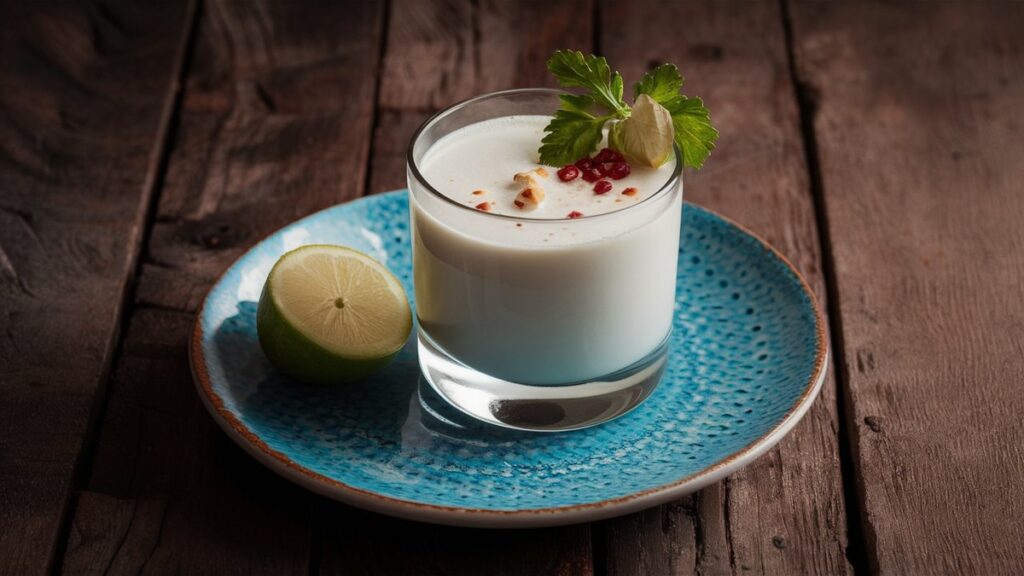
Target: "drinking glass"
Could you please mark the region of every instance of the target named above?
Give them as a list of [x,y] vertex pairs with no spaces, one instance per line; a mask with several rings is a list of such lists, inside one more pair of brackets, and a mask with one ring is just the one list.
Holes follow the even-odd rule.
[[498,117],[551,114],[559,105],[558,90],[528,89],[491,93],[462,102],[431,116],[415,133],[407,154],[419,360],[424,377],[439,395],[458,409],[481,420],[511,428],[542,431],[570,430],[598,424],[634,409],[656,388],[664,370],[674,311],[682,200],[681,153],[675,148],[675,161],[660,188],[647,198],[614,211],[571,219],[548,220],[480,211],[445,196],[443,182],[428,182],[419,169],[430,148],[440,139],[468,125]]

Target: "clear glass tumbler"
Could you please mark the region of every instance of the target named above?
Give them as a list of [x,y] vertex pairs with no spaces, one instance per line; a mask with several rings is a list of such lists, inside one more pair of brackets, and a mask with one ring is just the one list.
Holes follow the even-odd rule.
[[530,89],[491,93],[455,105],[431,117],[415,133],[408,152],[408,180],[413,241],[413,259],[420,362],[423,375],[440,396],[460,410],[479,419],[510,428],[545,431],[570,430],[594,425],[624,414],[641,403],[657,385],[664,370],[674,311],[682,200],[681,155],[676,148],[674,165],[660,189],[644,200],[612,212],[572,219],[546,220],[482,212],[445,196],[442,182],[427,182],[418,167],[431,146],[444,136],[476,122],[513,115],[550,115],[558,106],[558,90]]

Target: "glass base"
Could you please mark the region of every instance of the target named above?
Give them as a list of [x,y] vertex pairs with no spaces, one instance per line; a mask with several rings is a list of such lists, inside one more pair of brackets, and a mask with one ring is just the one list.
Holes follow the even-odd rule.
[[640,361],[615,373],[576,384],[551,386],[525,385],[494,378],[460,363],[434,344],[421,329],[418,334],[418,347],[420,368],[426,380],[441,397],[457,409],[481,421],[511,429],[548,432],[568,431],[597,425],[625,414],[643,402],[657,386],[665,369],[668,347],[668,337],[656,350]]

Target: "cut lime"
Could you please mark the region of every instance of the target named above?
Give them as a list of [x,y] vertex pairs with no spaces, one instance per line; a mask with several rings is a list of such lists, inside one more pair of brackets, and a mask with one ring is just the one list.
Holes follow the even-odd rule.
[[280,258],[271,271],[260,298],[257,317],[257,327],[261,345],[269,360],[287,375],[305,382],[325,384],[350,382],[365,377],[387,364],[405,344],[412,327],[412,317],[407,298],[399,281],[382,265],[367,255],[349,248],[327,245],[308,245],[287,253]]
[[671,113],[647,94],[642,94],[637,97],[629,117],[613,125],[609,131],[609,142],[612,148],[617,150],[633,163],[644,166],[655,168],[661,165],[669,158],[674,140],[674,128]]

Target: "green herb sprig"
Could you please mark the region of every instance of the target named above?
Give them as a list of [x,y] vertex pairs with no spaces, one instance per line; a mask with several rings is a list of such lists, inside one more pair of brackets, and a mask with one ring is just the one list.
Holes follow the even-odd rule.
[[[631,107],[623,99],[623,80],[620,74],[611,70],[605,58],[570,50],[559,50],[547,61],[547,67],[562,87],[583,89],[583,93],[568,93],[560,96],[560,106],[545,129],[546,134],[539,149],[541,163],[554,166],[569,164],[584,156],[589,156],[601,142],[605,125],[610,121],[622,121],[630,117]],[[646,73],[633,87],[633,100],[643,93],[649,96],[668,111],[672,119],[675,142],[682,151],[684,166],[700,168],[714,147],[719,134],[712,125],[709,112],[700,98],[686,96],[680,93],[684,80],[675,65],[665,63]]]

